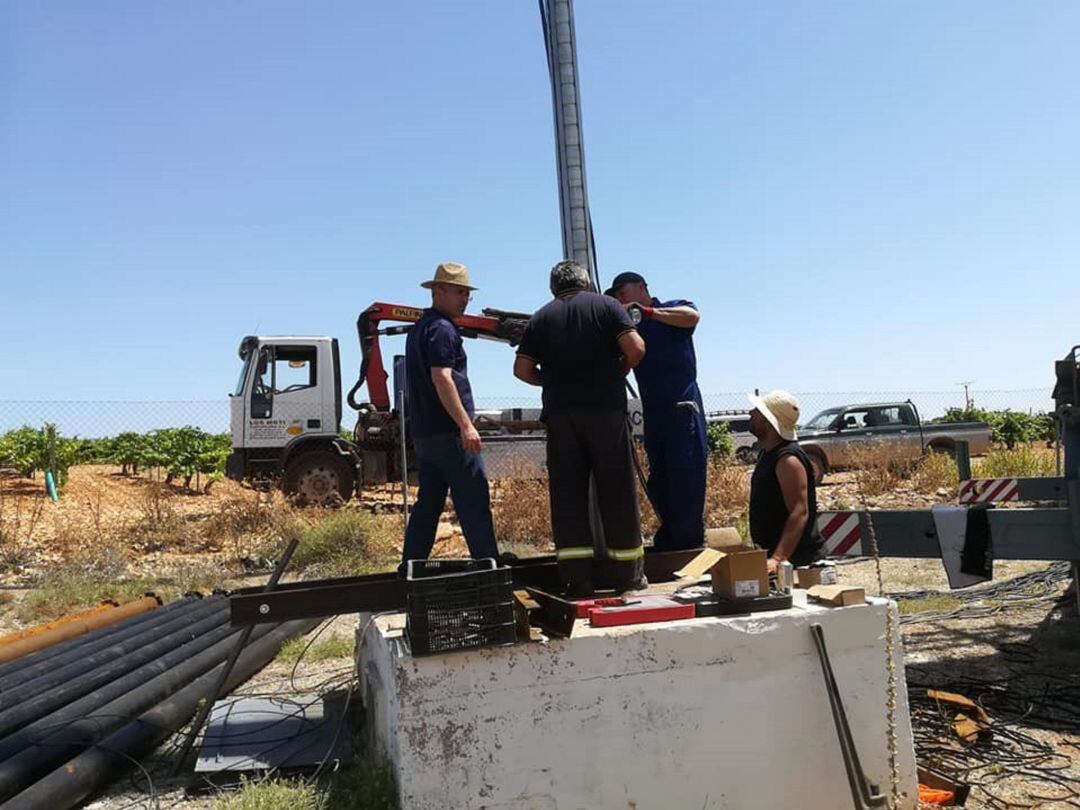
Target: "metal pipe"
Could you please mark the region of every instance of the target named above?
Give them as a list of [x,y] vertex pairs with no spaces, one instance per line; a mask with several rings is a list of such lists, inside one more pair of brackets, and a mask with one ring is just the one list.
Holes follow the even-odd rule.
[[60,642],[87,634],[94,630],[115,624],[125,619],[160,607],[161,601],[158,597],[148,595],[141,598],[107,610],[94,609],[88,614],[84,612],[59,623],[52,623],[36,628],[28,628],[24,637],[0,644],[0,663],[11,661],[32,653],[55,645]]
[[[0,692],[16,679],[21,680],[23,676],[17,674],[31,667],[39,667],[46,662],[70,661],[82,654],[74,651],[89,649],[87,645],[112,643],[106,639],[114,640],[138,632],[135,628],[154,625],[168,620],[171,615],[177,611],[186,609],[202,601],[200,597],[186,597],[149,612],[137,615],[115,625],[61,643],[13,661],[0,665]],[[48,670],[49,664],[43,668]]]
[[56,619],[28,627],[0,636],[0,650],[7,644],[29,637],[60,626],[112,610],[121,604],[112,599],[108,599],[95,606],[80,611],[68,613]]
[[[130,765],[180,728],[195,711],[200,700],[211,699],[221,667],[216,667],[198,679],[49,774],[3,804],[2,808],[48,807],[52,810],[63,810],[77,805],[105,784],[115,771]],[[249,645],[239,657],[224,687],[230,691],[257,672],[270,661],[287,639],[309,631],[318,625],[318,620],[302,620],[277,626],[258,641]]]
[[30,681],[3,694],[4,711],[0,712],[0,734],[6,734],[53,711],[107,683],[211,630],[227,621],[227,614],[223,608],[192,624],[186,623],[156,640],[145,639],[137,645],[133,642],[127,646],[117,645],[104,650],[84,662],[76,662],[49,676]]
[[[6,750],[21,737],[28,737],[30,742],[0,763],[0,800],[6,800],[51,770],[158,704],[208,672],[217,671],[241,631],[223,627],[225,634],[208,647],[189,655],[186,660],[165,670],[149,681],[141,682],[133,673],[120,680],[125,688],[118,697],[101,705],[89,715],[49,728],[42,724],[43,730],[36,734],[26,734],[22,731],[3,740]],[[274,630],[273,625],[261,629],[255,638],[261,638]]]

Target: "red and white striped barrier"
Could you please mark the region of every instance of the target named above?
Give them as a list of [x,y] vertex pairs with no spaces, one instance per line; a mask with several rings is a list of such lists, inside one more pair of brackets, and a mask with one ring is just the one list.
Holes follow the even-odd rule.
[[859,512],[821,512],[817,519],[818,528],[828,555],[846,555],[863,556]]
[[958,499],[960,504],[999,502],[1019,499],[1019,481],[1015,478],[997,478],[993,479],[976,479],[961,481]]

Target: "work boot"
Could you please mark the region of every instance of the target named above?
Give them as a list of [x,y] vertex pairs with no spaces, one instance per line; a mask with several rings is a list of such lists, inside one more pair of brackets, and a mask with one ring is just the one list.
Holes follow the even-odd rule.
[[591,581],[583,581],[569,583],[565,586],[564,593],[564,597],[569,600],[586,599],[592,598],[594,594],[594,588]]
[[648,586],[648,580],[643,573],[641,576],[634,580],[624,583],[616,583],[615,590],[617,595],[621,595],[629,592],[645,590]]

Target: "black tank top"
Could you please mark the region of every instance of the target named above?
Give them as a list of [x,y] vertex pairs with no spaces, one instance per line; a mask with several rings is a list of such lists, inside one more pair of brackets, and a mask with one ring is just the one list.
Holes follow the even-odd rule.
[[754,543],[772,554],[778,545],[789,513],[776,473],[776,467],[779,459],[785,456],[793,456],[799,459],[806,471],[807,476],[809,517],[800,541],[789,561],[796,566],[808,565],[822,557],[822,541],[816,527],[817,510],[815,481],[811,461],[796,441],[787,441],[761,454],[752,476],[749,514],[751,535]]

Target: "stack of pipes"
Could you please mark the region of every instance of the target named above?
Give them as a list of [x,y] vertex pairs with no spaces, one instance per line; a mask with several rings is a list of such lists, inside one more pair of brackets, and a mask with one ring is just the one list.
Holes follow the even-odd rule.
[[[213,700],[216,683],[241,631],[230,626],[228,597],[219,594],[204,598],[191,594],[157,609],[146,611],[0,665],[0,800],[2,808],[45,807],[56,810],[77,805],[105,784],[118,769],[128,767],[185,725],[202,700]],[[225,685],[227,693],[269,663],[287,638],[310,631],[317,619],[256,626]]]

